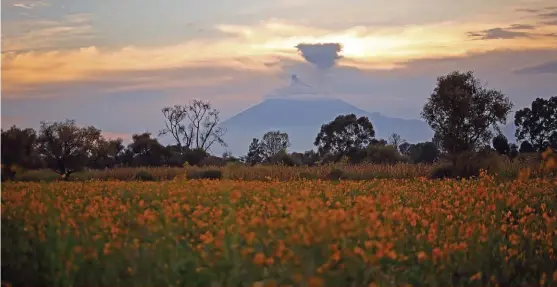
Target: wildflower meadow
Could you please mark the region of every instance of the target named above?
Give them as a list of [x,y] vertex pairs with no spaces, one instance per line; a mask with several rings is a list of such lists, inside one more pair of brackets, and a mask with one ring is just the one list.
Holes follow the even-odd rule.
[[39,183],[5,183],[2,187],[2,283],[18,286],[279,286],[519,286],[557,286],[557,179],[553,177],[531,179],[526,177],[517,180],[501,182],[483,173],[480,178],[468,180],[432,180],[424,178],[351,181],[302,180],[282,181],[194,180],[178,179],[160,182],[118,181],[98,181]]

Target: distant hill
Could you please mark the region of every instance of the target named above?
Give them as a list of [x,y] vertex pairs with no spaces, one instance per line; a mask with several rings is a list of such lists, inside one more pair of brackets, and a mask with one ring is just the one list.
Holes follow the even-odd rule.
[[[433,132],[425,122],[417,119],[404,119],[386,116],[376,112],[369,112],[356,107],[323,91],[302,82],[297,76],[293,75],[290,85],[276,90],[266,96],[264,101],[241,112],[222,123],[227,130],[224,140],[228,145],[227,149],[237,156],[246,155],[250,143],[253,138],[261,138],[267,131],[278,130],[288,133],[292,145],[288,151],[303,151],[314,149],[314,141],[322,125],[331,121],[339,115],[351,114],[368,117],[373,125],[377,138],[387,139],[394,132],[410,143],[429,141],[433,138]],[[510,124],[502,127],[502,131],[508,138],[510,142],[514,142],[514,125]],[[218,154],[224,150],[212,150]]]
[[241,155],[246,153],[252,138],[261,138],[264,133],[271,130],[280,130],[289,134],[292,145],[290,151],[304,151],[314,148],[313,143],[322,125],[331,121],[338,115],[351,114],[368,117],[372,123],[376,132],[376,138],[382,138],[387,139],[391,133],[398,133],[409,142],[418,142],[431,140],[433,133],[427,124],[422,121],[387,117],[380,114],[367,112],[339,99],[329,98],[291,98],[274,98],[268,99],[230,118],[221,125],[227,129],[225,140],[229,146],[228,149],[236,155]]

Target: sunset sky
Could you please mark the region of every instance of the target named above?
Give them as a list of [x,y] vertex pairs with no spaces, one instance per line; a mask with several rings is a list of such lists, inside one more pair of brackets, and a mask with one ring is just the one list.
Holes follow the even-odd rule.
[[[79,125],[95,125],[111,136],[129,137],[133,133],[148,131],[156,134],[163,127],[162,106],[186,103],[192,99],[210,100],[225,119],[259,102],[268,94],[288,84],[292,74],[365,110],[403,118],[417,118],[426,99],[433,89],[437,77],[455,70],[473,70],[489,87],[500,90],[509,96],[517,108],[522,108],[537,97],[557,96],[557,2],[553,0],[482,0],[454,1],[439,0],[343,1],[321,0],[284,0],[280,1],[230,0],[197,1],[187,0],[2,0],[2,128],[14,125],[37,127],[40,121],[75,119]],[[305,56],[296,46],[300,44],[339,43],[344,47],[340,53],[310,46]],[[318,63],[329,63],[325,68]]]

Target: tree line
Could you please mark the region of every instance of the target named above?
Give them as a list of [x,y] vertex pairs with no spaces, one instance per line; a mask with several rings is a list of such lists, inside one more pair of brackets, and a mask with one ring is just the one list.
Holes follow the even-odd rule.
[[443,156],[456,165],[460,155],[467,152],[496,151],[513,159],[520,153],[540,152],[548,148],[557,149],[557,96],[546,99],[538,98],[532,102],[531,106],[517,111],[514,116],[515,135],[520,145],[510,144],[499,128],[506,120],[513,107],[512,103],[503,93],[486,87],[470,72],[456,72],[437,78],[437,85],[424,106],[421,116],[435,132],[432,141],[412,144],[406,142],[400,135],[392,134],[388,140],[376,139],[373,124],[367,117],[358,117],[353,114],[338,116],[322,126],[314,142],[316,149],[300,153],[287,153],[290,146],[288,134],[278,131],[269,131],[260,139],[254,138],[250,144],[248,153],[238,159],[226,153],[219,157],[210,154],[212,145],[226,146],[223,137],[227,130],[219,126],[219,111],[213,108],[209,102],[196,100],[185,105],[177,105],[163,108],[164,128],[157,134],[171,136],[176,143],[164,147],[151,133],[133,134],[131,143],[124,147],[123,139],[105,139],[99,129],[92,126],[80,127],[72,120],[48,123],[43,121],[38,132],[32,129],[22,129],[15,126],[2,131],[2,177],[13,178],[19,169],[51,168],[66,179],[73,173],[85,168],[97,169],[124,166],[155,166],[218,165],[237,161],[252,165],[262,164],[310,165],[347,160],[352,163],[370,162],[387,164],[403,161],[415,163],[431,163]]

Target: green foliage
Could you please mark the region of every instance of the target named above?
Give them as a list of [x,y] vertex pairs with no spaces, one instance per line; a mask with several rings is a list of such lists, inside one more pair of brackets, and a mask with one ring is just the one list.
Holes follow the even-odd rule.
[[352,151],[356,149],[364,149],[368,146],[375,135],[375,132],[372,124],[367,117],[362,117],[358,118],[353,114],[341,115],[337,117],[332,121],[322,126],[315,140],[314,145],[317,146],[320,154],[326,154],[330,153],[334,154],[347,155]]
[[407,155],[412,163],[426,163],[431,164],[438,160],[439,156],[440,156],[440,152],[437,147],[433,142],[422,142],[424,143],[413,144],[408,147]]
[[547,100],[541,98],[537,98],[532,103],[530,108],[525,108],[516,112],[514,123],[517,128],[515,135],[520,142],[526,140],[532,145],[533,149],[540,152],[551,146],[557,146],[557,95]]
[[475,78],[472,72],[463,73],[457,71],[438,78],[437,86],[425,105],[421,114],[434,131],[437,139],[445,151],[452,155],[458,154],[465,151],[474,150],[488,142],[492,136],[492,129],[499,130],[498,125],[506,123],[506,117],[513,105],[505,95],[495,90],[490,90],[481,85],[479,80]]
[[304,171],[305,172],[301,172],[299,176],[301,179],[305,179],[312,180],[317,179],[320,177],[315,173]]
[[387,145],[381,146],[383,145],[371,145],[366,149],[367,155],[367,161],[378,164],[393,164],[402,161],[403,159],[396,148],[393,146]]
[[202,161],[210,155],[204,150],[202,149],[194,149],[192,150],[188,150],[184,152],[184,157],[187,162],[192,166],[201,165]]
[[142,181],[154,181],[154,177],[149,172],[145,170],[140,170],[135,176],[135,180]]
[[510,146],[506,137],[502,134],[498,134],[497,136],[493,138],[492,145],[495,150],[500,154],[504,155],[508,155],[510,152],[511,147]]
[[213,169],[203,170],[196,169],[192,170],[189,170],[186,175],[188,179],[222,179],[223,175],[222,171],[217,169]]
[[327,176],[328,179],[333,180],[337,180],[346,179],[346,175],[344,170],[337,168],[333,168]]
[[453,176],[453,170],[454,168],[452,164],[448,163],[443,163],[434,167],[431,173],[431,178],[434,179],[440,179],[449,178]]
[[64,179],[69,179],[70,174],[82,169],[86,166],[89,155],[94,153],[95,148],[102,143],[101,131],[92,126],[80,128],[71,119],[63,122],[46,123],[42,121],[38,139],[38,150],[44,156],[47,166],[63,176]]
[[466,151],[468,152],[463,152],[456,156],[456,164],[452,165],[444,163],[436,167],[432,172],[432,178],[439,178],[449,177],[458,178],[465,178],[476,177],[480,175],[481,169],[491,174],[498,174],[505,169],[504,167],[508,159],[504,156],[491,152],[480,152]]

